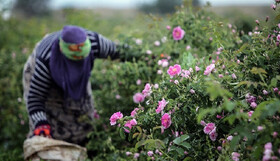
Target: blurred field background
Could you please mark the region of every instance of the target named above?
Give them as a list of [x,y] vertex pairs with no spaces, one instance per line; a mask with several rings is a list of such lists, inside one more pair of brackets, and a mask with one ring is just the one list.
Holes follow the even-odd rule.
[[[159,21],[161,25],[157,27],[164,28],[168,23],[167,19],[174,11],[175,6],[180,7],[181,0],[157,0],[155,3],[147,1],[139,1],[137,5],[131,8],[108,6],[103,6],[97,7],[89,5],[86,7],[76,7],[66,3],[64,7],[54,8],[49,7],[51,1],[45,0],[0,0],[0,12],[1,16],[0,21],[0,113],[0,160],[22,160],[22,144],[28,131],[28,124],[27,113],[22,96],[22,70],[24,64],[36,43],[46,34],[60,29],[67,24],[78,25],[100,33],[105,36],[117,42],[120,41],[120,35],[131,36],[138,38],[146,37],[148,39],[154,35],[146,35],[150,29],[155,27],[153,20]],[[256,19],[265,20],[267,16],[272,16],[272,11],[268,2],[259,4],[252,3],[245,5],[228,5],[224,6],[218,5],[206,7],[207,9],[215,13],[219,16],[227,20],[238,28],[246,33],[253,30]],[[97,60],[95,64],[94,72],[100,74],[102,70],[110,65],[109,61]],[[206,6],[205,2],[193,1],[194,8],[198,10],[202,7]],[[93,80],[94,88],[98,89],[99,83],[94,81],[102,80],[102,76],[96,76],[96,80]],[[107,116],[113,114],[106,111],[102,115]],[[96,97],[96,104],[99,105],[98,101],[103,101]],[[111,111],[115,111],[114,107],[110,107]],[[97,89],[94,94],[99,94]]]

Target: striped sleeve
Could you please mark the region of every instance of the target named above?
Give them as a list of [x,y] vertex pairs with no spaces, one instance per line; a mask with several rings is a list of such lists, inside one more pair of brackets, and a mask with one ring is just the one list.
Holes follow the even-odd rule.
[[47,67],[47,63],[43,61],[39,58],[36,58],[35,69],[34,73],[31,79],[30,88],[27,98],[27,105],[29,116],[35,126],[36,127],[44,124],[48,124],[45,111],[45,101],[49,90],[51,85],[52,79],[51,79],[49,70]]
[[119,58],[119,52],[117,50],[116,44],[112,41],[97,33],[91,31],[87,31],[88,36],[91,42],[91,44],[92,50],[95,56],[99,58],[106,58],[110,56],[112,58],[110,59],[115,59]]
[[51,51],[50,53],[51,46],[54,40],[55,40],[59,37],[60,33],[60,31],[46,35],[41,41],[40,44],[37,48],[36,50],[36,54],[35,69],[31,79],[29,92],[27,96],[27,107],[29,116],[31,119],[36,129],[36,127],[41,125],[48,124],[48,123],[45,111],[45,103],[50,87],[52,83],[52,80],[48,66],[48,64],[50,56]]

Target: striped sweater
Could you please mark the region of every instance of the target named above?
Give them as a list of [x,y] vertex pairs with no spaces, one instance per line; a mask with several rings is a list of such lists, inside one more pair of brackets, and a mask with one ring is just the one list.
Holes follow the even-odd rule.
[[[36,50],[36,55],[35,70],[32,76],[30,84],[30,88],[29,92],[27,96],[27,107],[29,116],[35,126],[36,127],[44,124],[48,124],[48,121],[46,117],[45,108],[45,102],[50,88],[54,82],[52,79],[50,72],[49,63],[51,52],[51,47],[54,41],[59,38],[61,31],[60,31],[49,34],[45,37],[40,43]],[[94,62],[94,58],[106,58],[109,56],[113,59],[119,58],[119,53],[117,50],[116,46],[112,41],[107,39],[101,35],[97,33],[90,31],[86,30],[87,35],[91,42],[91,49],[93,52],[89,53],[95,55],[90,55]]]

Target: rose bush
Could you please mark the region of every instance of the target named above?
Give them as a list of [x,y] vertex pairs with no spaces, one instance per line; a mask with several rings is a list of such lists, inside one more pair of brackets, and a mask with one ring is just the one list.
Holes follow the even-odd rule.
[[[163,68],[159,65],[157,70],[161,70],[161,79],[156,79],[148,82],[152,90],[149,96],[145,97],[145,101],[135,105],[138,109],[134,117],[127,115],[118,121],[119,125],[118,130],[123,138],[125,129],[124,125],[133,118],[138,124],[131,128],[127,137],[131,144],[127,151],[145,160],[204,160],[208,159],[219,160],[279,160],[279,130],[280,94],[279,90],[280,70],[279,40],[277,38],[280,30],[277,23],[270,21],[271,25],[266,22],[258,21],[255,30],[247,34],[240,33],[231,26],[212,17],[204,17],[204,11],[194,13],[188,8],[181,7],[172,18],[167,35],[167,43],[161,46],[168,58],[169,68]],[[128,155],[128,159],[136,158],[132,155]]]

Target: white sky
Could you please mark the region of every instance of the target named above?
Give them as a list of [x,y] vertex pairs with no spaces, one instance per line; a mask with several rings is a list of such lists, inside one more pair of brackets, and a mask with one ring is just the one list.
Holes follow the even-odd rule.
[[[98,7],[117,8],[129,8],[136,7],[137,4],[140,4],[146,2],[152,2],[155,0],[75,0],[77,1],[69,0],[51,0],[51,6],[55,8],[59,8],[64,6],[79,7],[84,7],[89,8]],[[204,2],[209,1],[213,6],[232,5],[253,5],[251,6],[260,5],[268,5],[272,4],[275,0],[200,0],[203,4]]]

